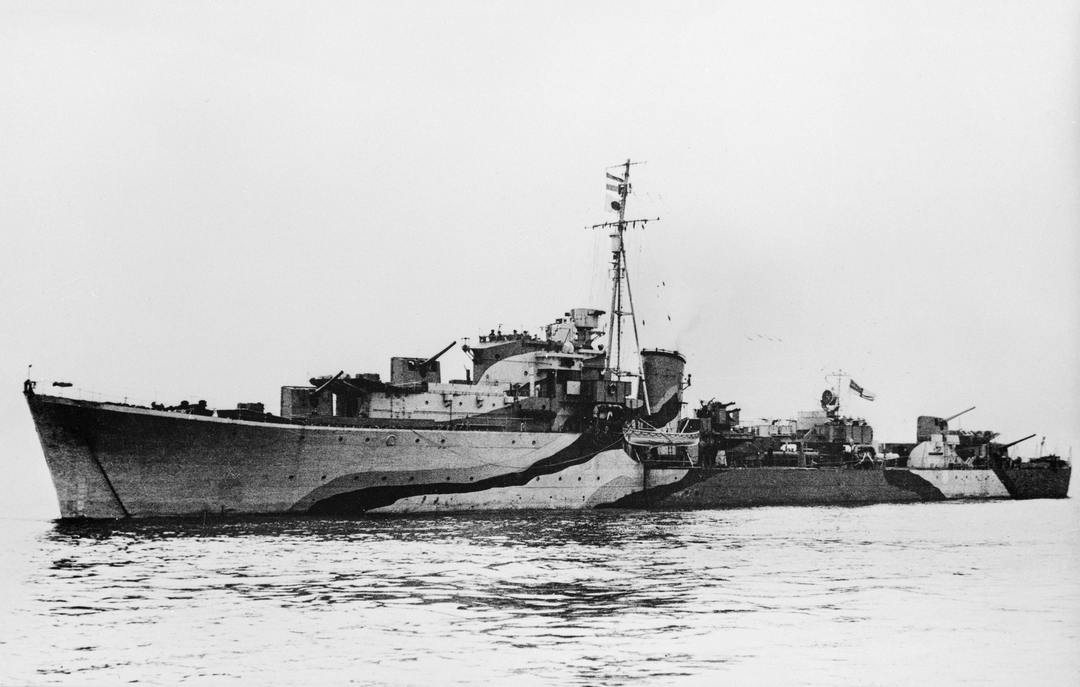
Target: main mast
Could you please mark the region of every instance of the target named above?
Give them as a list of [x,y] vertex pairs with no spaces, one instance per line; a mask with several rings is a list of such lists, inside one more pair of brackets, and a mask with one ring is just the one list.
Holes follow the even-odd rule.
[[611,235],[612,265],[613,282],[608,346],[605,366],[617,379],[622,376],[621,358],[622,319],[624,314],[622,310],[622,284],[625,277],[625,252],[623,239],[626,227],[625,215],[626,201],[630,186],[629,183],[630,159],[623,166],[623,174],[622,179],[608,172],[608,180],[617,182],[617,186],[608,183],[607,188],[618,192],[618,200],[611,203],[611,207],[618,211],[618,220]]
[[[622,176],[607,172],[607,190],[618,194],[615,198],[609,200],[609,208],[619,213],[617,222],[596,225],[592,228],[611,228],[612,274],[612,290],[607,348],[605,362],[605,369],[613,380],[617,381],[633,373],[622,369],[622,352],[623,318],[627,316],[631,318],[635,349],[638,355],[638,370],[636,374],[644,385],[644,379],[641,373],[640,346],[629,278],[626,265],[624,237],[627,226],[638,223],[645,224],[648,219],[626,220],[626,200],[631,189],[629,179],[631,165],[641,163],[633,163],[629,160],[615,168],[621,170]],[[645,399],[647,412],[652,413],[648,406],[648,397],[646,392]],[[623,294],[625,284],[625,304]]]

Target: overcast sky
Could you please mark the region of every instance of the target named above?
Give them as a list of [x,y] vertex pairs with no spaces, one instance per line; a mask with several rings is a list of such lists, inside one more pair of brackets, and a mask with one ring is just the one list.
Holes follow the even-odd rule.
[[[606,307],[607,236],[586,227],[612,218],[603,211],[604,168],[633,159],[631,217],[661,217],[627,242],[644,346],[680,349],[689,357],[690,400],[738,401],[746,421],[813,410],[831,372],[844,370],[878,400],[848,399],[845,411],[868,418],[881,441],[912,441],[918,414],[948,415],[977,405],[953,427],[999,430],[1004,441],[1039,432],[1049,449],[1080,451],[1080,139],[1080,11],[1076,2],[919,1],[899,3],[824,2],[578,3],[284,3],[6,2],[0,4],[0,248],[0,517],[53,517],[58,507],[20,388],[29,363],[44,392],[55,379],[74,383],[68,394],[143,403],[206,399],[213,407],[260,400],[277,412],[280,387],[342,370],[388,374],[390,355],[427,355],[495,327],[536,331],[572,307]],[[458,350],[444,358],[444,378],[461,377],[466,358]]]

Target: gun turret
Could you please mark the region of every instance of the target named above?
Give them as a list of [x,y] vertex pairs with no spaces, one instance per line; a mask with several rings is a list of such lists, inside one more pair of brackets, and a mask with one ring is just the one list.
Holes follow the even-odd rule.
[[955,414],[947,418],[942,418],[934,416],[919,416],[917,422],[917,435],[916,439],[918,443],[929,441],[934,434],[944,434],[948,433],[948,422],[976,408],[974,406],[965,410]]
[[456,340],[429,358],[425,359],[406,357],[395,357],[391,359],[391,384],[408,386],[418,384],[422,382],[440,384],[441,376],[439,358],[456,345]]
[[408,362],[408,368],[417,372],[421,377],[425,377],[434,365],[439,357],[440,357],[456,345],[456,340],[433,356],[423,361],[419,361],[413,360]]

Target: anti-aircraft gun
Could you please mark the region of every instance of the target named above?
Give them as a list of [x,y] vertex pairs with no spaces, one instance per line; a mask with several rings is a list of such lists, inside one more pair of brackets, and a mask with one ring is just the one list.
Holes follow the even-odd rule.
[[754,435],[746,428],[740,426],[740,408],[735,407],[735,402],[719,402],[714,399],[707,402],[702,401],[690,426],[699,429],[701,439],[699,454],[702,464],[707,467],[715,467],[717,463],[717,456],[720,451],[728,451],[753,439]]
[[711,400],[707,402],[702,401],[700,407],[696,412],[696,416],[701,420],[701,432],[706,433],[714,432],[719,433],[731,430],[739,425],[740,408],[730,408],[735,402],[722,403],[715,400]]

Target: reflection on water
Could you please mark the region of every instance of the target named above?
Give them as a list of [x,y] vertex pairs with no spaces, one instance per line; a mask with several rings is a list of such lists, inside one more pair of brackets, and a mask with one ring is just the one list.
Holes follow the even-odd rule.
[[[218,521],[174,520],[104,524],[8,523],[4,543],[16,556],[4,571],[11,590],[0,638],[10,661],[0,669],[0,683],[112,684],[126,681],[295,684],[313,682],[372,684],[547,684],[714,683],[721,677],[743,684],[903,684],[916,680],[938,684],[1003,684],[1040,678],[1052,684],[1080,669],[1074,650],[1080,636],[1076,508],[1068,502],[1013,502],[673,513],[598,512],[369,517],[361,519],[272,518]],[[996,649],[1003,645],[1026,656],[1021,665]]]
[[[362,520],[272,519],[234,521],[160,521],[145,523],[59,523],[45,537],[65,551],[78,551],[78,558],[63,557],[53,560],[54,583],[97,576],[110,578],[110,589],[141,590],[152,577],[154,590],[172,589],[166,599],[223,594],[283,604],[356,604],[377,606],[395,602],[412,604],[453,603],[527,616],[548,615],[563,619],[608,615],[627,609],[678,607],[688,602],[687,591],[702,584],[690,567],[672,564],[670,554],[693,544],[678,535],[678,518],[670,515],[553,514],[374,518]],[[70,610],[61,604],[53,612]]]

